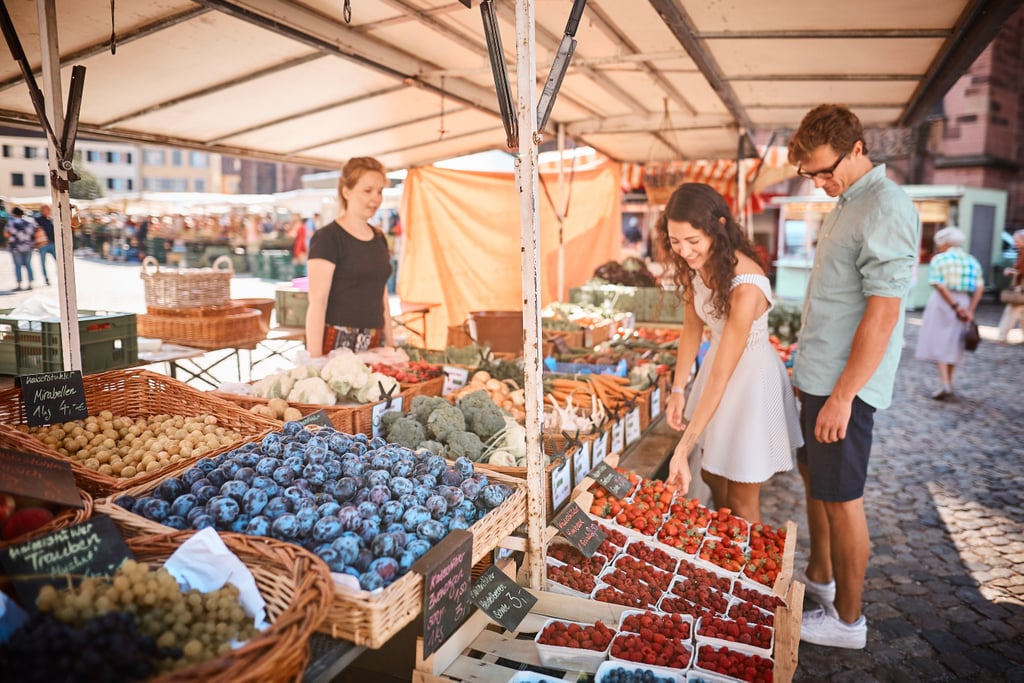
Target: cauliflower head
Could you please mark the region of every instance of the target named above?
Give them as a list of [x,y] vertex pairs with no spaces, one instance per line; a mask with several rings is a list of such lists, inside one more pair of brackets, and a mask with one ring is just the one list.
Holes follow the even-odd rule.
[[280,372],[268,376],[254,383],[252,387],[253,395],[262,398],[286,398],[293,387],[294,379],[288,374],[284,372]]
[[371,372],[364,386],[357,390],[354,397],[357,402],[362,403],[375,403],[384,400],[386,396],[396,397],[400,392],[399,382],[394,378],[383,373]]
[[339,397],[348,397],[366,385],[371,375],[370,369],[349,349],[339,349],[325,364],[320,372],[320,376],[335,393]]
[[334,405],[337,401],[337,397],[324,380],[319,377],[311,377],[296,381],[287,397],[288,402],[309,403],[313,404]]

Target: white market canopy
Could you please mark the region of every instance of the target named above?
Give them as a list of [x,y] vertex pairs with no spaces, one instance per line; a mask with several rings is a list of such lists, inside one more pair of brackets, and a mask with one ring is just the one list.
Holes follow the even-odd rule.
[[[389,168],[406,168],[483,150],[505,148],[505,138],[477,0],[469,10],[458,0],[351,0],[351,24],[342,19],[343,0],[119,0],[56,0],[60,60],[66,98],[72,64],[87,67],[78,135],[196,148],[219,153],[338,169],[351,156],[375,155]],[[576,35],[578,45],[546,130],[553,137],[556,124],[563,124],[567,135],[623,162],[735,158],[741,131],[793,129],[807,110],[822,101],[846,102],[868,126],[911,125],[922,121],[1018,6],[1016,0],[866,0],[844,3],[797,0],[589,0]],[[18,66],[7,49],[0,51],[0,124],[40,129]],[[571,0],[535,0],[538,79],[543,84],[572,6]],[[4,0],[38,80],[41,63],[37,0]],[[510,79],[515,91],[515,2],[495,0]]]

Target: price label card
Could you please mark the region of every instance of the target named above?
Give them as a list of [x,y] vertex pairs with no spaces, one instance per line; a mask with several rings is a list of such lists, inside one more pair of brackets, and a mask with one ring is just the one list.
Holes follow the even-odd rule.
[[27,422],[30,426],[39,426],[89,417],[86,401],[82,375],[80,370],[69,371],[53,372],[19,376],[16,380],[21,387]]
[[593,556],[597,549],[606,538],[606,534],[595,521],[588,516],[575,502],[570,502],[551,522],[569,542],[588,558]]
[[423,658],[437,651],[470,614],[470,597],[473,533],[460,529],[454,529],[412,566],[412,570],[423,576]]
[[592,440],[589,439],[582,442],[581,447],[573,453],[573,485],[578,486],[587,475],[591,468],[591,460]]
[[640,407],[634,407],[627,415],[625,421],[625,445],[628,446],[636,442],[640,438],[641,434]]
[[537,598],[513,581],[492,564],[481,576],[479,580],[471,587],[470,600],[493,620],[509,631],[514,631],[537,602]]
[[79,508],[84,506],[77,489],[70,462],[31,453],[17,451],[0,447],[0,491],[57,504]]
[[651,394],[650,406],[651,416],[652,420],[662,413],[661,398],[661,391],[660,387],[655,387]]
[[606,463],[602,461],[590,471],[589,476],[608,491],[611,495],[617,498],[623,498],[629,495],[633,488],[633,485],[628,478]]
[[388,401],[384,401],[373,406],[372,411],[372,437],[385,436],[382,425],[383,415],[388,412],[396,411],[400,412],[402,409],[402,396],[397,396]]
[[572,489],[572,474],[570,466],[571,462],[567,458],[561,465],[557,466],[551,470],[551,485],[552,509],[557,510],[569,499]]
[[334,426],[325,409],[320,409],[300,418],[297,422],[303,426],[316,425],[327,427],[332,427]]
[[105,515],[98,515],[78,525],[63,528],[41,537],[19,544],[0,549],[0,565],[11,579],[22,604],[34,612],[36,598],[41,587],[48,584],[67,585],[68,576],[78,582],[83,576],[111,576],[124,560],[133,556],[113,521]]
[[592,467],[604,461],[608,451],[608,447],[609,437],[608,432],[602,432],[598,438],[594,440],[592,446],[591,465]]
[[610,440],[608,450],[608,454],[620,453],[625,449],[624,434],[625,430],[623,420],[617,420],[612,425]]
[[443,373],[445,379],[442,391],[442,395],[447,395],[463,387],[468,383],[469,373],[468,368],[455,367],[444,364]]

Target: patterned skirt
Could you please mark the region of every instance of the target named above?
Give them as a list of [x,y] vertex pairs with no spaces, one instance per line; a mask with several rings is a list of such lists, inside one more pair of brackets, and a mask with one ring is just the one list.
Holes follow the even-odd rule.
[[382,338],[382,330],[378,328],[360,328],[344,326],[326,325],[324,334],[323,353],[326,354],[335,348],[347,347],[356,353],[380,346]]

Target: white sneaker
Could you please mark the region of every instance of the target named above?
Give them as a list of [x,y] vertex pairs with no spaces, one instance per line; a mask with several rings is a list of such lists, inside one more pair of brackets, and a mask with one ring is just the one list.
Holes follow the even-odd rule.
[[809,598],[823,607],[831,606],[835,599],[836,589],[836,585],[834,580],[827,583],[818,583],[810,580],[806,575],[805,570],[800,570],[794,574],[794,579],[805,585],[805,596]]
[[838,617],[830,613],[824,608],[820,608],[809,613],[804,613],[801,628],[801,640],[807,642],[823,646],[852,649],[864,649],[866,645],[867,624],[865,618],[862,614],[854,624],[847,624]]

